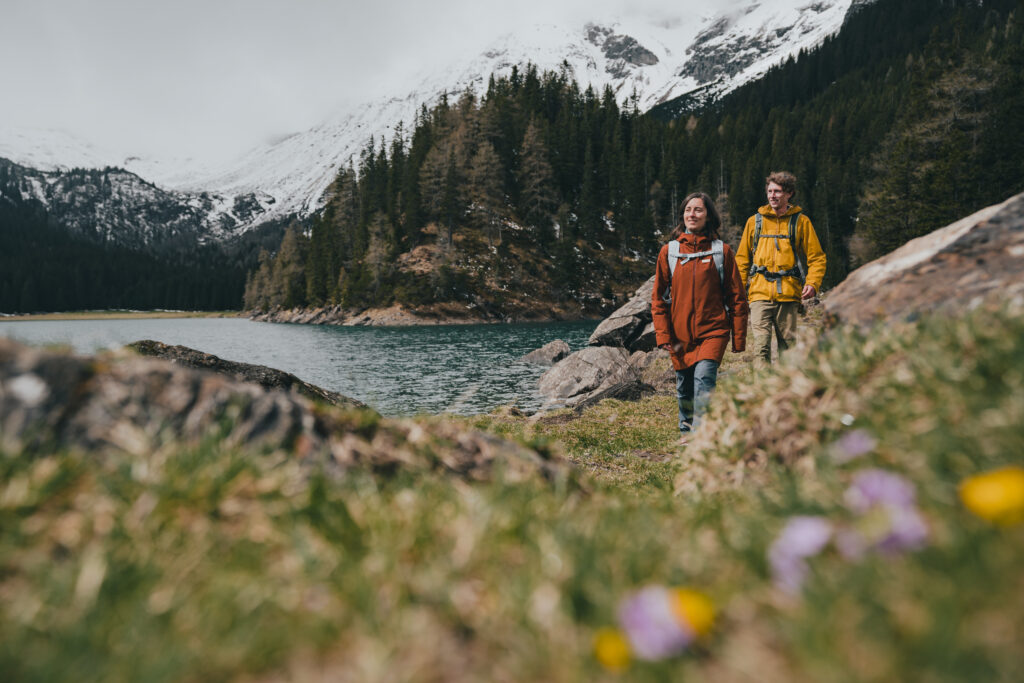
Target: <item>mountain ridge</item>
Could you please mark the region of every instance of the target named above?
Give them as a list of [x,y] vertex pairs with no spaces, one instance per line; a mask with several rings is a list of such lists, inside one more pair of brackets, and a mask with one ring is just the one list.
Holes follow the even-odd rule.
[[[803,49],[814,45],[839,28],[853,0],[809,3],[805,0],[783,0],[771,3],[757,3],[688,22],[679,17],[654,21],[646,17],[626,17],[572,27],[539,24],[525,31],[498,36],[474,58],[457,60],[445,68],[427,73],[410,73],[407,81],[395,86],[392,94],[351,107],[309,129],[257,147],[237,159],[215,165],[114,154],[60,133],[42,134],[0,128],[0,156],[44,172],[77,168],[120,167],[163,189],[187,195],[185,204],[206,206],[202,222],[212,227],[211,238],[218,239],[216,225],[231,224],[235,230],[218,234],[221,239],[268,221],[307,216],[323,208],[325,193],[341,168],[351,164],[372,140],[385,142],[412,125],[421,108],[433,106],[442,97],[471,90],[479,96],[486,89],[489,78],[534,63],[541,71],[567,68],[578,82],[592,86],[597,93],[610,86],[620,102],[633,104],[642,110],[700,88],[705,99],[719,97]],[[240,220],[231,212],[238,196],[260,208]],[[68,162],[62,163],[57,148],[68,150]],[[194,196],[204,194],[209,201],[196,201]],[[787,41],[795,32],[800,40]],[[758,49],[766,56],[757,60]]]

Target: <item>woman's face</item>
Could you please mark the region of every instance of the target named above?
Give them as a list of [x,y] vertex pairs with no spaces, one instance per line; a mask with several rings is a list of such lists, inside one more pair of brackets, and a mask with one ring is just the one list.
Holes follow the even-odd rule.
[[683,219],[685,227],[689,232],[698,233],[702,233],[705,228],[707,220],[707,210],[701,197],[695,197],[688,202],[684,208]]

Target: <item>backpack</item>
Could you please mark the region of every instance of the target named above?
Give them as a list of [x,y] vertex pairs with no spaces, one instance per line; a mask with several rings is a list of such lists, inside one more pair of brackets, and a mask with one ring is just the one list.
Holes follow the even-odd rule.
[[804,256],[798,248],[796,238],[796,225],[801,212],[797,212],[790,217],[788,228],[788,235],[771,235],[776,241],[776,249],[780,238],[789,240],[796,262],[794,267],[784,271],[775,272],[767,270],[765,266],[756,266],[753,261],[761,235],[763,218],[761,213],[755,214],[755,230],[750,250],[750,267],[747,280],[748,290],[754,275],[761,274],[766,280],[775,282],[778,294],[782,293],[781,282],[783,277],[795,277],[799,279],[801,285],[805,283],[807,270]]
[[723,242],[717,239],[712,241],[712,250],[694,253],[681,253],[680,244],[677,240],[671,240],[668,244],[669,248],[667,257],[670,271],[669,284],[662,297],[667,303],[671,303],[671,279],[679,261],[688,262],[695,259],[712,255],[724,293],[724,259]]

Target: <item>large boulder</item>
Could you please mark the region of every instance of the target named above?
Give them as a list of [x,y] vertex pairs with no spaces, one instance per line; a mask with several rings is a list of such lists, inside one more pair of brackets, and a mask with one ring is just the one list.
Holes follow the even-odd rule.
[[265,366],[225,360],[217,356],[179,345],[169,345],[151,340],[140,340],[128,346],[145,356],[159,357],[187,367],[218,372],[242,381],[254,382],[266,388],[293,390],[311,399],[348,408],[369,409],[365,404],[336,392],[330,391],[304,381],[292,374]]
[[523,356],[520,360],[529,363],[541,365],[553,365],[569,355],[571,350],[567,342],[563,340],[559,339],[551,342]]
[[580,409],[606,398],[635,399],[652,389],[643,383],[642,378],[634,366],[630,365],[628,352],[621,347],[605,346],[589,346],[569,356],[550,369],[540,379],[539,390],[548,400],[546,408],[566,407]]
[[974,307],[986,300],[1024,304],[1024,192],[998,205],[990,206],[948,226],[911,241],[887,255],[863,266],[852,273],[823,300],[823,306],[830,319],[861,326],[887,319],[901,320],[912,319],[924,312],[939,310],[956,311]]
[[[636,350],[634,345],[640,341],[652,319],[650,304],[655,279],[653,275],[649,280],[642,285],[631,299],[598,325],[589,339],[590,346],[605,346],[622,347],[631,351]],[[641,343],[653,347],[653,341],[645,338]]]

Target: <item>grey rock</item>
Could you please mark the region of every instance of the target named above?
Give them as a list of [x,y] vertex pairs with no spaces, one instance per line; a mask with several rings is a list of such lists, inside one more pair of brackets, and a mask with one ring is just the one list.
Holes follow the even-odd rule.
[[898,249],[857,269],[823,298],[822,305],[828,319],[865,327],[881,320],[908,320],[930,311],[955,312],[973,308],[988,302],[1024,305],[1024,192],[999,204],[988,207],[928,235],[912,240]]
[[657,345],[656,340],[656,334],[653,322],[650,322],[645,325],[642,330],[629,344],[629,350],[634,351],[649,352],[655,350]]
[[179,345],[169,345],[151,340],[141,340],[127,346],[146,356],[164,358],[188,367],[222,373],[240,381],[254,382],[266,388],[288,390],[292,389],[311,399],[347,408],[370,409],[364,403],[336,392],[330,391],[304,381],[292,374],[265,366],[225,360],[217,356]]
[[629,354],[622,347],[602,346],[591,346],[575,352],[554,366],[541,377],[539,385],[540,393],[549,399],[546,408],[565,407],[580,409],[606,398],[635,399],[650,391],[650,387],[644,384],[638,372],[629,362]]
[[520,360],[530,363],[542,365],[553,365],[569,355],[571,350],[567,342],[559,339],[551,342],[523,356]]
[[632,342],[642,334],[646,325],[652,321],[650,303],[654,282],[653,276],[642,285],[631,299],[599,324],[589,339],[589,345],[594,346],[616,346],[629,348]]
[[567,478],[570,466],[555,456],[467,429],[453,422],[418,422],[411,420],[387,420],[369,410],[342,410],[314,403],[292,390],[266,389],[252,382],[240,382],[223,374],[196,370],[167,360],[129,354],[82,357],[30,347],[0,337],[0,450],[8,455],[33,457],[73,451],[104,459],[124,458],[159,469],[167,458],[200,447],[220,447],[243,450],[248,457],[269,457],[270,467],[284,458],[294,458],[304,466],[324,466],[329,473],[341,474],[353,467],[387,475],[399,469],[440,471],[471,480],[488,480],[497,469],[508,480]]
[[630,356],[628,361],[638,375],[642,384],[650,388],[657,393],[675,393],[675,373],[669,353],[663,349],[655,349],[651,351],[636,351]]

